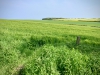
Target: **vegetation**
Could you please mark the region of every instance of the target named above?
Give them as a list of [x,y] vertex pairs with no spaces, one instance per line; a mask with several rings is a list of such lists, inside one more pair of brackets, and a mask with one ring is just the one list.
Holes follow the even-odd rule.
[[[2,20],[1,18],[0,23],[0,75],[99,75],[100,73],[100,23],[98,22],[71,21],[67,21],[51,20],[52,21],[46,20]],[[80,36],[80,44],[78,45],[76,44],[76,40],[77,36]]]
[[100,22],[100,18],[44,18],[41,20],[53,20],[66,21],[78,21],[91,22]]
[[41,20],[51,20],[62,19],[66,19],[64,18],[44,18]]

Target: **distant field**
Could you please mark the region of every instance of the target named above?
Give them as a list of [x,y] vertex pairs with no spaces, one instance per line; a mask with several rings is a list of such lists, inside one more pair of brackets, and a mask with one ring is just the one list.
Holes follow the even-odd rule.
[[[61,19],[47,20],[34,20],[34,22],[48,23],[59,24],[66,24],[69,25],[67,24],[72,25],[86,25],[95,26],[99,26],[100,28],[100,19],[99,18],[97,19]],[[30,22],[29,20],[25,20],[25,21]],[[32,22],[32,21],[31,20],[31,22]],[[77,21],[78,21],[78,22],[77,23]]]
[[[100,73],[100,22],[88,21],[85,18],[85,21],[63,20],[18,20],[2,20],[1,18],[0,23],[0,75],[99,75]],[[78,45],[76,44],[76,40],[77,36],[80,36],[80,44]]]
[[91,22],[100,22],[100,18],[44,18],[41,20],[52,20],[65,21],[78,21]]

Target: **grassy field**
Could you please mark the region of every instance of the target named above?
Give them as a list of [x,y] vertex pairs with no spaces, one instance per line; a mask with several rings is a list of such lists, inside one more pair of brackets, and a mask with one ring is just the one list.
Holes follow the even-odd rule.
[[[0,75],[100,75],[100,22],[95,22],[77,21],[68,21],[48,20],[3,20],[1,19],[0,22]],[[76,40],[77,36],[80,36],[80,44],[78,45],[76,44]]]

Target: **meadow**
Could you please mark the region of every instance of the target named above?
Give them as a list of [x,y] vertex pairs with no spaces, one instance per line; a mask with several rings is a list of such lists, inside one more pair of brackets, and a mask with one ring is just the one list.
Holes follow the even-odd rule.
[[[59,20],[6,20],[0,19],[0,75],[100,75],[100,22],[84,21],[70,21],[63,20],[65,21]],[[76,40],[77,36],[80,36],[80,44],[78,45],[76,44]]]

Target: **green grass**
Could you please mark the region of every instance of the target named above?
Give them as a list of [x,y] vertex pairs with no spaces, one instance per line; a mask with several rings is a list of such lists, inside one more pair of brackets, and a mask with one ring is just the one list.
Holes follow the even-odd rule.
[[[54,20],[50,21],[28,20],[0,20],[0,75],[99,75],[100,73],[100,23],[98,22],[92,22],[74,21],[62,21]],[[78,45],[76,45],[76,40],[77,36],[80,36],[80,44]]]

